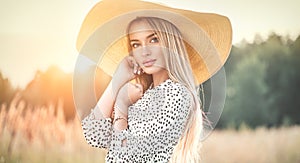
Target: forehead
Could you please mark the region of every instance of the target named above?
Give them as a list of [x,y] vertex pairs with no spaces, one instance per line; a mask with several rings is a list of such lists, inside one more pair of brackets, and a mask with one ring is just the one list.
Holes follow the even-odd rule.
[[143,32],[153,32],[154,30],[149,24],[147,21],[143,20],[137,20],[139,21],[134,21],[134,22],[130,24],[128,32],[129,32],[129,36],[130,35]]

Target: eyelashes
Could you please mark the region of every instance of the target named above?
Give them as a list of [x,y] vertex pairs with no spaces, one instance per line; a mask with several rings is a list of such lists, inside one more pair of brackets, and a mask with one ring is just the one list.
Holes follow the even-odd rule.
[[158,37],[153,37],[150,41],[150,43],[158,43],[159,42]]
[[[141,41],[132,41],[130,44],[131,48],[135,49],[140,47],[143,45],[139,42]],[[148,43],[153,44],[159,43],[159,41],[158,37],[154,36],[155,37],[150,38],[148,42]]]

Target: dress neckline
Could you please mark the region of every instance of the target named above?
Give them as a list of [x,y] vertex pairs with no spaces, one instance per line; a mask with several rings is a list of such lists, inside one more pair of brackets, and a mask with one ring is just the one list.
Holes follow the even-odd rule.
[[151,84],[148,89],[149,90],[155,90],[155,89],[160,87],[166,83],[170,81],[170,82],[173,81],[169,78],[167,79],[159,84],[160,85],[154,86],[153,81]]

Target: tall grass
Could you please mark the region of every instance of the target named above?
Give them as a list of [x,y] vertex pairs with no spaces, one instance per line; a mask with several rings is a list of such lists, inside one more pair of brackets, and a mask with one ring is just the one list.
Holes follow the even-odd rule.
[[[100,149],[90,147],[85,141],[81,129],[79,120],[76,118],[70,121],[66,122],[63,117],[63,101],[59,102],[58,106],[54,106],[50,104],[46,107],[35,107],[27,104],[16,96],[9,106],[2,104],[0,109],[0,163],[12,162],[37,163],[43,162],[50,163],[57,162],[68,163],[95,162],[99,163],[104,162],[105,151]],[[276,129],[271,129],[261,128],[254,130],[244,129],[239,131],[231,130],[214,131],[210,137],[203,142],[202,155],[202,162],[209,163],[268,163],[300,163],[300,127],[296,126]]]
[[68,163],[97,162],[104,162],[105,151],[95,148],[91,148],[85,141],[82,132],[79,120],[76,118],[68,122],[64,121],[63,108],[63,104],[61,100],[57,106],[50,105],[46,107],[34,107],[27,104],[16,96],[8,108],[6,105],[1,104],[0,117],[0,162],[16,162],[35,163],[47,162],[51,163],[58,162]]

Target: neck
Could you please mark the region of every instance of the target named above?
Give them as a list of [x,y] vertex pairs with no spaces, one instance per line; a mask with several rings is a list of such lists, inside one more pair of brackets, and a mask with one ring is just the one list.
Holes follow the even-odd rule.
[[160,73],[152,74],[153,79],[153,83],[154,87],[160,84],[169,78],[169,76],[167,70],[163,70],[163,71],[158,72]]

